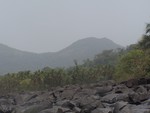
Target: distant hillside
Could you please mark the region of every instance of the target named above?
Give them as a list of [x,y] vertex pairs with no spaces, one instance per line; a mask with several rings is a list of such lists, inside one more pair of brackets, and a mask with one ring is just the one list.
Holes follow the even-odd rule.
[[34,53],[21,51],[7,46],[2,44],[0,44],[0,74],[4,74],[4,73],[21,71],[26,70],[35,70],[43,68],[47,66],[52,67],[66,67],[74,65],[72,61],[76,59],[80,64],[84,59],[91,58],[93,58],[96,54],[100,53],[104,50],[112,49],[121,48],[121,46],[106,38],[102,38],[100,39],[92,37],[88,38],[87,38],[79,40],[75,42],[66,48],[63,49],[57,52],[51,53],[52,52],[39,54]]

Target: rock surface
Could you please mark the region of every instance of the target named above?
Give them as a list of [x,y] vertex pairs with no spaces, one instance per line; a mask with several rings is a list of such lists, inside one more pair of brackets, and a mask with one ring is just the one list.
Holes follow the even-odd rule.
[[53,88],[53,90],[40,92],[40,91],[35,92],[17,93],[13,93],[6,95],[0,96],[0,113],[150,113],[150,84],[149,79],[141,79],[139,80],[132,80],[124,82],[121,83],[116,85],[115,82],[111,81],[101,82],[93,84],[87,85],[73,85],[61,87]]

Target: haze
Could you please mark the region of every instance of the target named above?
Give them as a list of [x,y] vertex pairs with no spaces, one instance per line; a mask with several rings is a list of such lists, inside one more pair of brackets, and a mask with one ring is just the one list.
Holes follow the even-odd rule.
[[150,5],[150,0],[0,0],[0,43],[2,43],[18,49],[28,51],[40,53],[43,52],[49,52],[58,51],[61,49],[66,47],[75,41],[83,38],[90,37],[94,37],[101,38],[106,37],[121,45],[125,46],[134,43],[136,43],[144,32],[144,28],[146,23],[150,22],[150,10],[149,3]]

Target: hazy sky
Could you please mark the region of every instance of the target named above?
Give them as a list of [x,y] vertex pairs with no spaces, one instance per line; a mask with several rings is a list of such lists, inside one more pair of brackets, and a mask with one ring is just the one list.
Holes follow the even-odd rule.
[[125,46],[138,41],[140,37],[144,32],[144,28],[147,22],[150,22],[150,0],[0,0],[0,43],[6,44],[12,47],[23,50],[35,52],[48,52],[57,51],[69,45],[76,40],[88,37],[95,37],[99,38],[106,37],[121,45]]

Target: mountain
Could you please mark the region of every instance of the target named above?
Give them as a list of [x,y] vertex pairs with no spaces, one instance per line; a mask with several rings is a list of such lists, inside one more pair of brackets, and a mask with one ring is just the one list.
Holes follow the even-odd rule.
[[0,44],[0,74],[5,74],[5,73],[21,71],[26,70],[35,70],[43,68],[48,66],[51,67],[66,67],[74,65],[74,62],[72,61],[76,60],[80,63],[82,63],[82,61],[88,58],[93,58],[96,54],[100,53],[104,50],[114,49],[123,47],[106,38],[102,38],[100,39],[92,37],[90,37],[88,38],[82,39],[75,42],[69,46],[57,52],[42,53],[40,54],[28,52],[23,51],[12,48],[2,44]]

